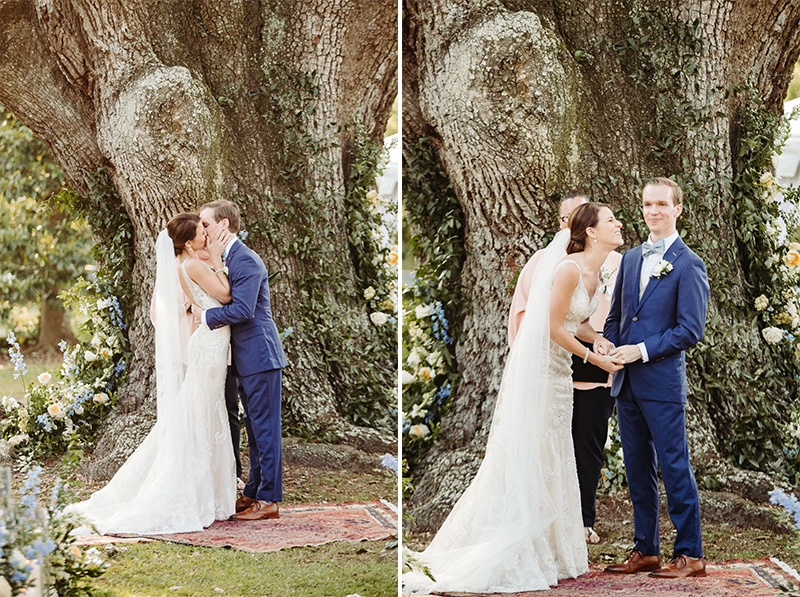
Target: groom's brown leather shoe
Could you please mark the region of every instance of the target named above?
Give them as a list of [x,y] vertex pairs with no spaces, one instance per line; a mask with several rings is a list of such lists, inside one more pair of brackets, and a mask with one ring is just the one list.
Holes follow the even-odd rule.
[[618,574],[631,574],[643,571],[654,571],[660,569],[661,565],[661,559],[660,555],[646,556],[634,548],[627,559],[622,564],[613,564],[608,566],[603,570],[607,573]]
[[248,508],[241,512],[231,516],[229,520],[238,521],[247,521],[276,518],[279,517],[278,507],[277,503],[258,500],[254,500]]
[[676,554],[671,562],[665,567],[653,572],[648,575],[655,578],[684,578],[694,576],[702,576],[706,575],[706,567],[703,557],[697,558],[689,557],[682,554]]
[[255,500],[243,494],[237,498],[235,504],[235,512],[238,513],[243,511],[247,509]]

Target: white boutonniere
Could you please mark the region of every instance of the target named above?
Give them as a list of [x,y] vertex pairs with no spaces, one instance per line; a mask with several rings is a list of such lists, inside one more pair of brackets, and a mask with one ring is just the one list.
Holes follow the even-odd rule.
[[653,269],[650,278],[660,278],[665,275],[672,271],[673,267],[672,263],[662,258],[655,266]]
[[609,271],[602,267],[601,266],[600,273],[600,282],[602,285],[602,294],[607,295],[610,291],[609,289],[611,278],[618,269],[614,269]]

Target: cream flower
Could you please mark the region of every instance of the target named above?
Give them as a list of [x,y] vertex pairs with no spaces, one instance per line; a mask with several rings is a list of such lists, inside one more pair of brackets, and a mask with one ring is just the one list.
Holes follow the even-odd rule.
[[99,393],[94,395],[93,400],[95,403],[102,404],[100,405],[105,404],[109,401],[109,396],[105,393]]
[[796,250],[790,250],[784,257],[784,262],[790,267],[794,268],[800,265],[800,253]]
[[103,310],[108,308],[110,304],[110,301],[106,299],[98,299],[96,303],[96,306],[98,310]]
[[[27,434],[19,434],[11,437],[8,441],[11,446],[14,447],[30,439]],[[2,595],[2,592],[0,592],[0,595]]]
[[756,298],[754,303],[756,310],[761,311],[765,310],[769,305],[769,299],[763,294]]
[[388,314],[381,312],[374,312],[370,314],[371,321],[377,326],[381,326],[385,324],[388,320]]
[[434,375],[434,371],[429,367],[421,367],[418,372],[419,377],[424,381],[430,380]]
[[48,414],[52,417],[56,419],[61,419],[65,417],[66,413],[62,405],[58,402],[50,405],[47,410]]
[[109,348],[105,347],[104,347],[100,349],[99,353],[101,357],[105,359],[109,359],[112,355],[112,353]]
[[409,432],[409,436],[416,438],[421,438],[426,436],[430,434],[430,429],[424,424],[418,424],[410,427]]
[[399,249],[395,244],[391,249],[389,254],[387,260],[390,265],[396,265],[399,261]]
[[91,351],[87,350],[84,353],[84,357],[87,362],[92,362],[96,360],[97,360],[97,355]]
[[12,589],[5,577],[0,577],[0,597],[12,597]]
[[772,327],[767,327],[762,330],[762,334],[766,342],[770,344],[775,344],[779,342],[783,339],[783,332],[780,328]]
[[38,381],[42,384],[49,384],[52,379],[52,375],[48,372],[42,372],[37,378]]
[[415,382],[415,378],[413,374],[403,369],[401,372],[401,385],[407,385]]
[[375,289],[371,286],[364,290],[364,296],[365,300],[370,300],[375,297],[376,293]]
[[3,396],[2,401],[2,405],[5,410],[13,410],[18,408],[20,404],[14,397]]
[[94,348],[97,348],[102,345],[102,341],[100,337],[98,335],[94,335],[90,343]]

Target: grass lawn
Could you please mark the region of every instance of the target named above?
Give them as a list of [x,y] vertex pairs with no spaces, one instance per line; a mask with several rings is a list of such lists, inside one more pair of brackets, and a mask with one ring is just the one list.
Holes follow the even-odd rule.
[[241,597],[279,596],[284,597],[346,596],[356,594],[366,597],[397,596],[397,550],[382,555],[383,542],[364,542],[357,544],[338,542],[316,547],[294,548],[266,554],[255,554],[231,550],[190,547],[157,541],[152,543],[127,545],[125,550],[111,557],[109,571],[91,583],[97,597],[115,597],[204,596],[223,595]]
[[4,395],[11,396],[19,400],[23,398],[25,393],[25,386],[36,380],[37,376],[44,371],[52,369],[60,365],[60,362],[34,364],[26,363],[27,372],[24,376],[20,375],[17,379],[14,379],[14,373],[18,373],[11,362],[5,359],[0,362],[0,397]]

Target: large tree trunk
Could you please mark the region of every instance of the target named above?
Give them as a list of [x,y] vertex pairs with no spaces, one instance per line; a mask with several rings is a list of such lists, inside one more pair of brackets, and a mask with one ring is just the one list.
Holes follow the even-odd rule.
[[[746,96],[726,93],[749,79],[768,109],[778,113],[800,48],[800,4],[772,1],[745,3],[719,0],[651,2],[641,0],[570,2],[523,0],[404,0],[403,60],[404,146],[408,148],[422,137],[431,138],[456,193],[464,214],[466,259],[460,278],[469,309],[463,327],[463,340],[456,349],[461,382],[450,413],[444,418],[439,442],[415,472],[416,489],[409,509],[419,529],[436,529],[475,474],[484,449],[507,352],[506,325],[510,297],[506,286],[532,253],[546,242],[546,231],[555,229],[559,196],[574,188],[588,190],[594,199],[610,204],[625,225],[626,249],[647,238],[640,211],[641,180],[660,175],[681,175],[686,186],[699,192],[687,194],[682,226],[686,240],[708,263],[712,290],[710,317],[717,333],[728,328],[737,371],[726,371],[727,363],[716,363],[718,376],[735,376],[742,392],[747,392],[747,375],[764,363],[764,349],[757,327],[752,326],[752,298],[745,289],[745,266],[735,244],[728,182],[735,173]],[[738,482],[721,454],[719,439],[729,433],[731,396],[718,393],[701,402],[697,385],[690,387],[689,430],[693,462],[732,488]],[[678,123],[676,112],[688,106],[709,114],[709,118],[678,132],[677,153],[656,154],[658,133]],[[686,31],[697,18],[702,47],[684,49],[678,31]],[[785,409],[794,390],[789,388],[770,397]],[[674,57],[676,51],[696,56],[696,71]],[[758,498],[764,499],[765,476],[755,475]]]
[[[246,0],[242,2],[174,1],[0,0],[0,100],[49,145],[72,187],[88,196],[97,170],[105,167],[132,222],[135,259],[132,279],[141,296],[134,309],[130,339],[134,356],[119,404],[98,451],[107,457],[94,468],[95,475],[109,475],[139,441],[153,410],[153,346],[148,307],[154,276],[154,240],[171,216],[219,198],[238,200],[243,212],[243,228],[251,233],[247,241],[264,259],[270,272],[281,271],[271,306],[279,327],[294,327],[294,340],[286,344],[290,366],[285,372],[285,393],[292,416],[313,432],[326,433],[362,447],[392,447],[391,437],[347,422],[340,412],[349,387],[346,375],[325,363],[325,327],[351,329],[346,346],[334,348],[353,360],[376,342],[376,327],[371,324],[357,284],[358,273],[350,255],[345,224],[345,194],[356,128],[337,125],[356,124],[375,142],[380,142],[396,91],[397,71],[396,4],[388,0],[347,2]],[[313,307],[307,297],[316,276],[316,302],[331,308],[311,330],[302,312]],[[394,377],[391,355],[377,367],[389,381]],[[304,253],[290,248],[307,236]]]

